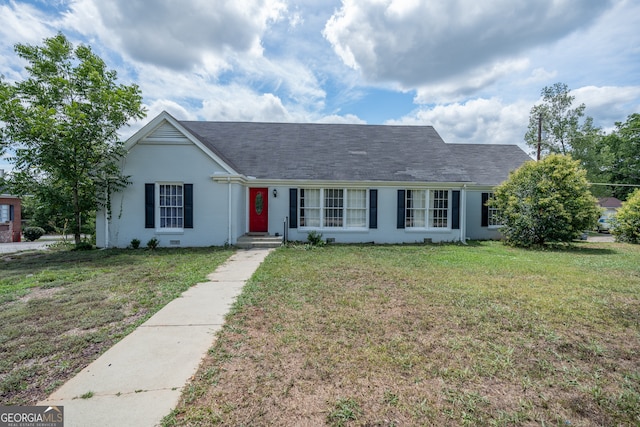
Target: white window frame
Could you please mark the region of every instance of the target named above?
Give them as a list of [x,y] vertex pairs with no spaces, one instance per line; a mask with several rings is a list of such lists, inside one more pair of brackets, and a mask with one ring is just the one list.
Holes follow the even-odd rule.
[[[182,232],[184,229],[184,204],[185,200],[184,193],[184,183],[180,182],[162,182],[156,184],[156,222],[158,231],[171,232]],[[177,194],[161,195],[162,191],[160,190],[167,187],[171,188],[175,187],[180,187],[180,195]],[[179,198],[181,201],[181,205],[171,203],[163,205],[163,197],[175,198]],[[163,215],[163,209],[175,210],[175,214],[169,215]],[[176,220],[175,226],[166,225],[166,220]]]
[[[304,230],[346,231],[365,230],[369,228],[369,190],[362,188],[355,188],[331,186],[326,188],[308,187],[299,188],[298,205],[297,215],[300,228]],[[318,194],[318,198],[310,196],[309,191]],[[360,195],[354,200],[352,193]],[[336,198],[336,194],[341,194],[341,198]],[[357,221],[358,225],[350,225]],[[365,197],[360,197],[362,192]],[[314,214],[309,216],[309,211]]]
[[[500,228],[503,224],[498,222],[497,220],[497,216],[498,210],[497,208],[491,206],[487,206],[488,211],[487,220],[488,228],[495,229]],[[494,193],[492,192],[488,192],[488,200],[489,200],[493,197]]]
[[0,223],[10,222],[10,205],[6,204],[0,204]]
[[[451,230],[452,218],[452,190],[440,188],[426,189],[417,189],[411,188],[405,190],[405,229],[410,230],[419,230],[440,231]],[[445,221],[447,226],[433,226],[438,221]],[[438,197],[442,195],[441,192],[446,192],[446,198]],[[420,205],[415,205],[417,200]],[[446,216],[441,215],[446,211]]]
[[422,229],[427,228],[427,218],[428,200],[425,190],[406,189],[405,194],[405,227],[411,229]]
[[[369,191],[365,189],[349,188],[345,196],[345,228],[352,229],[368,229],[369,209]],[[353,225],[356,223],[357,221],[357,225]]]
[[322,220],[322,201],[323,195],[321,189],[315,188],[301,188],[299,192],[298,209],[298,221],[302,228],[308,228],[317,229],[321,228]]

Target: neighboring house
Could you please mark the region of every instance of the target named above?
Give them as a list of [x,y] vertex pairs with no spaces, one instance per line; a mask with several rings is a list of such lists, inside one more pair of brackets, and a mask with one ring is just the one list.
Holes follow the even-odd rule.
[[602,215],[600,216],[607,217],[611,217],[615,215],[618,209],[622,206],[622,202],[618,199],[614,197],[604,197],[598,199],[598,204],[602,211]]
[[[21,242],[21,202],[20,198],[7,194],[0,186],[0,243]],[[4,176],[4,170],[0,170],[0,178]]]
[[133,238],[145,242],[154,237],[164,246],[202,246],[236,244],[242,235],[253,233],[287,236],[289,240],[306,241],[309,231],[316,231],[338,243],[400,243],[456,241],[500,238],[492,213],[484,204],[493,188],[507,178],[509,173],[531,158],[516,145],[464,144],[446,144],[432,126],[401,126],[329,124],[211,122],[179,121],[164,111],[127,140],[128,153],[122,164],[122,172],[130,177],[131,185],[112,196],[110,220],[105,210],[97,213],[97,245],[101,247],[127,247]]

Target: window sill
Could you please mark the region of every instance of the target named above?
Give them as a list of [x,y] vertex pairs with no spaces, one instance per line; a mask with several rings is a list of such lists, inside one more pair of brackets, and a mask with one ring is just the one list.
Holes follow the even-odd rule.
[[357,228],[353,228],[327,227],[323,228],[319,227],[301,227],[298,229],[302,232],[317,231],[327,233],[331,232],[344,233],[349,233],[353,232],[358,233],[363,233],[368,232],[372,229],[359,227]]
[[408,227],[404,230],[409,233],[423,233],[427,232],[432,233],[448,233],[452,231],[452,229],[450,228],[408,228]]
[[157,235],[158,234],[170,235],[171,234],[176,235],[180,235],[184,234],[184,229],[182,228],[162,228],[154,230]]

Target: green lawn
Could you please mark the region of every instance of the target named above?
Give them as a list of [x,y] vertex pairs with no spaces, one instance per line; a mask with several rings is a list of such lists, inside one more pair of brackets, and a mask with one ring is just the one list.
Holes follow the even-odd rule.
[[4,405],[30,405],[44,398],[140,324],[191,286],[201,281],[231,255],[232,251],[219,249],[164,249],[152,251],[140,250],[63,251],[22,253],[0,257],[0,402]]
[[640,247],[613,243],[578,243],[572,249],[536,251],[509,248],[493,241],[468,245],[386,246],[332,246],[310,250],[300,247],[283,248],[270,255],[244,289],[193,382],[185,388],[180,406],[164,419],[164,425],[319,425],[380,426],[403,425],[471,426],[542,425],[570,426],[640,425]]

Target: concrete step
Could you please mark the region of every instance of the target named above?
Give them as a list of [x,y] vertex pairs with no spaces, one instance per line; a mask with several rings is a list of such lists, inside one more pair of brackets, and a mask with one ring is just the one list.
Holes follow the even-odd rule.
[[261,248],[276,248],[282,245],[283,240],[281,236],[274,236],[263,234],[246,234],[238,238],[236,246],[242,249]]

